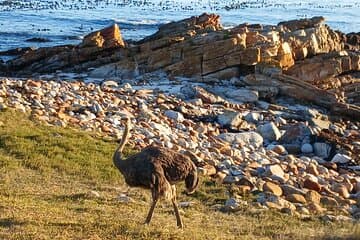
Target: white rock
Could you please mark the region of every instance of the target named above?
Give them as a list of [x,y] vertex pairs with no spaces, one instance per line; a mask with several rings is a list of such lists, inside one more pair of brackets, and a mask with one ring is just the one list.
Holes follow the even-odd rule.
[[351,157],[348,156],[344,154],[337,153],[332,159],[331,162],[336,163],[346,163],[352,160]]
[[279,139],[281,136],[281,134],[279,130],[273,122],[272,122],[262,125],[258,126],[257,130],[261,135],[264,139],[271,141],[275,141]]
[[263,142],[263,139],[260,134],[259,134],[255,132],[244,132],[240,133],[223,133],[217,136],[220,138],[230,143],[239,144],[244,146],[251,145],[252,145],[258,148],[258,147],[262,146]]
[[306,143],[302,145],[301,150],[302,153],[311,153],[313,152],[313,148],[311,144],[307,143]]

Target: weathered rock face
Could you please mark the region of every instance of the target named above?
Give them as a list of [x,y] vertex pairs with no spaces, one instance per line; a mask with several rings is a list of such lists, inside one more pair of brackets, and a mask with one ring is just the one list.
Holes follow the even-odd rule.
[[156,40],[163,38],[185,37],[186,36],[190,37],[194,35],[210,31],[215,31],[223,29],[220,23],[220,16],[215,14],[207,14],[205,13],[199,16],[195,16],[177,22],[173,22],[165,24],[160,27],[158,32],[150,36],[145,38],[138,43],[148,42]]
[[[46,48],[32,52],[37,57],[22,56],[16,61],[11,61],[8,65],[9,71],[20,70],[24,73],[54,71],[68,68],[72,65],[77,64],[77,70],[104,65],[107,71],[97,71],[95,75],[105,77],[118,77],[118,66],[126,66],[126,68],[120,68],[131,72],[136,68],[140,73],[149,72],[161,69],[172,75],[195,76],[200,76],[206,81],[210,81],[215,78],[230,78],[245,74],[243,66],[251,66],[261,63],[269,63],[285,69],[294,65],[296,60],[303,59],[309,56],[336,50],[341,50],[343,46],[340,35],[321,23],[321,18],[285,22],[278,26],[268,26],[243,24],[231,29],[226,30],[222,29],[219,16],[214,14],[204,14],[197,17],[193,17],[161,26],[158,32],[136,43],[127,50],[132,54],[125,54],[121,50],[104,53],[107,48],[116,48],[125,46],[120,34],[119,27],[115,25],[90,34],[85,37],[83,43],[76,47],[60,48],[55,50]],[[39,63],[35,64],[37,60],[43,60]],[[80,66],[84,62],[92,62]],[[50,66],[47,70],[44,65]],[[118,55],[117,51],[123,53]],[[92,58],[95,54],[97,58]]]
[[125,47],[125,44],[122,38],[119,27],[117,24],[115,24],[111,26],[103,29],[102,30],[91,33],[84,37],[81,47],[93,47],[106,48],[121,47]]
[[193,17],[161,26],[158,32],[126,47],[117,25],[89,34],[79,46],[62,46],[28,51],[18,58],[0,65],[0,70],[3,75],[27,76],[33,74],[53,72],[58,70],[82,72],[95,67],[88,75],[89,77],[123,79],[132,79],[141,74],[159,70],[164,71],[170,76],[181,76],[192,77],[204,82],[217,82],[221,79],[241,78],[246,75],[243,82],[251,87],[235,91],[227,97],[243,102],[256,102],[258,98],[271,99],[279,94],[314,103],[329,109],[334,113],[351,117],[360,117],[360,94],[359,90],[360,77],[353,74],[360,71],[360,56],[358,51],[344,50],[344,44],[351,44],[358,47],[358,35],[354,34],[347,37],[323,24],[324,19],[320,17],[283,22],[276,26],[270,26],[242,24],[230,29],[223,29],[218,14],[204,14],[197,17]]

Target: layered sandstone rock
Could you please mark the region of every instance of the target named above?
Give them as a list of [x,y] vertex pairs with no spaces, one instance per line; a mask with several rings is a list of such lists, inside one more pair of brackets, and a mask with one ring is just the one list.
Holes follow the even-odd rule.
[[[359,116],[358,109],[355,104],[360,103],[360,95],[359,90],[360,78],[353,74],[359,72],[360,66],[360,56],[357,50],[359,43],[357,34],[351,34],[347,36],[330,28],[324,24],[324,19],[320,17],[282,22],[275,26],[271,26],[255,24],[242,24],[230,29],[223,29],[220,23],[220,16],[213,14],[202,14],[201,16],[189,18],[161,26],[158,32],[140,41],[127,46],[121,38],[119,27],[115,25],[87,35],[79,46],[61,46],[28,51],[19,57],[0,66],[3,75],[27,76],[33,74],[54,72],[59,70],[66,71],[86,72],[90,77],[122,79],[132,79],[141,74],[162,70],[170,76],[182,76],[191,77],[203,82],[212,83],[225,79],[237,78],[258,72],[264,76],[253,78],[249,76],[243,82],[259,93],[259,97],[270,99],[280,94],[315,103],[338,113],[344,113],[348,116]],[[89,72],[89,68],[94,69]]]

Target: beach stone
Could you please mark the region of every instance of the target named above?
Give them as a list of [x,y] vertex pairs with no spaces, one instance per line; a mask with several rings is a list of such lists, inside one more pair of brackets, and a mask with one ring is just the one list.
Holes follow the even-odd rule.
[[321,185],[317,182],[316,182],[310,178],[306,178],[303,184],[303,185],[305,188],[319,192],[321,189]]
[[164,115],[171,119],[172,119],[178,122],[183,122],[185,119],[183,115],[184,114],[182,114],[179,112],[171,110],[166,110],[164,113]]
[[301,146],[301,145],[305,139],[311,135],[311,132],[308,126],[307,126],[303,123],[299,123],[295,124],[289,125],[284,126],[285,130],[286,130],[279,140],[280,143],[285,144]]
[[224,113],[217,116],[217,121],[222,127],[227,126],[235,128],[239,126],[242,122],[242,115],[240,112],[234,111],[225,111]]
[[317,170],[317,166],[315,164],[311,163],[310,162],[306,169],[307,172],[313,175],[317,176],[319,175],[319,171]]
[[305,194],[305,190],[304,192],[303,190],[289,184],[283,184],[282,186],[281,184],[282,191],[283,189],[283,194],[286,196],[292,194],[304,195]]
[[217,136],[221,139],[229,143],[234,144],[238,144],[242,146],[247,146],[251,145],[257,148],[263,145],[263,139],[260,134],[257,134],[259,133],[248,131],[250,132],[234,133],[223,133]]
[[288,153],[284,146],[280,145],[273,145],[271,144],[267,146],[267,149],[273,151],[278,154],[283,155],[289,154]]
[[329,144],[322,142],[316,142],[313,144],[314,152],[315,154],[320,157],[324,158],[324,159],[329,157],[331,149],[331,146]]
[[225,91],[225,96],[234,100],[241,102],[255,102],[258,100],[259,94],[257,91],[245,89],[237,89],[233,90],[230,90],[226,92]]
[[266,201],[264,204],[266,206],[270,209],[281,210],[283,208],[280,204],[273,202]]
[[305,204],[306,202],[306,200],[303,195],[299,194],[290,194],[286,196],[286,200],[287,200],[293,203],[298,203]]
[[312,190],[308,190],[310,191],[306,192],[305,197],[306,200],[312,203],[320,204],[321,195],[316,191]]
[[150,126],[154,129],[158,130],[161,133],[159,134],[167,135],[171,135],[172,133],[172,129],[169,127],[163,124],[160,124],[152,122],[151,124],[150,122]]
[[282,190],[280,186],[272,182],[266,182],[263,186],[263,191],[269,192],[277,196],[281,196],[282,194]]
[[258,126],[257,130],[263,138],[269,141],[274,141],[278,140],[281,136],[281,134],[279,130],[273,122],[271,122],[266,124]]
[[247,122],[256,123],[260,120],[261,116],[261,114],[256,112],[251,112],[247,114],[246,114],[244,118]]
[[[205,103],[213,104],[216,103],[223,103],[224,101],[224,99],[219,96],[209,92],[203,88],[198,86],[194,86],[196,87],[186,88],[185,88],[180,89],[188,94],[189,94],[190,98],[199,98]],[[193,95],[191,94],[192,92],[193,94]]]
[[311,144],[307,143],[306,143],[302,145],[301,148],[301,152],[306,154],[314,152],[313,151],[313,146]]
[[267,176],[274,176],[272,175],[279,176],[281,178],[283,178],[285,173],[284,172],[281,166],[276,164],[274,165],[268,165],[266,168],[266,172],[265,172]]
[[351,157],[350,157],[347,155],[338,153],[332,158],[331,162],[334,163],[338,163],[342,164],[350,162],[352,160]]
[[349,192],[347,188],[344,184],[338,183],[331,185],[331,190],[337,193],[341,196],[345,198],[349,198],[350,196]]

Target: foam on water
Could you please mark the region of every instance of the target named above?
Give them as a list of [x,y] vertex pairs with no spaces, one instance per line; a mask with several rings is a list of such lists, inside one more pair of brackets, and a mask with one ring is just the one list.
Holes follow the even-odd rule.
[[[360,2],[356,0],[337,1],[333,0],[324,1],[308,0],[299,1],[289,0],[221,0],[128,0],[89,0],[85,1],[71,0],[62,1],[58,0],[16,0],[10,1],[0,0],[0,51],[18,47],[34,46],[39,47],[66,44],[77,44],[83,36],[92,31],[117,23],[119,24],[125,39],[138,40],[155,32],[158,28],[162,24],[207,12],[213,12],[221,15],[223,25],[229,27],[245,22],[253,23],[276,24],[281,21],[321,15],[325,16],[329,25],[344,32],[360,32]],[[25,42],[25,40],[34,37],[46,38],[52,42],[43,43]]]

